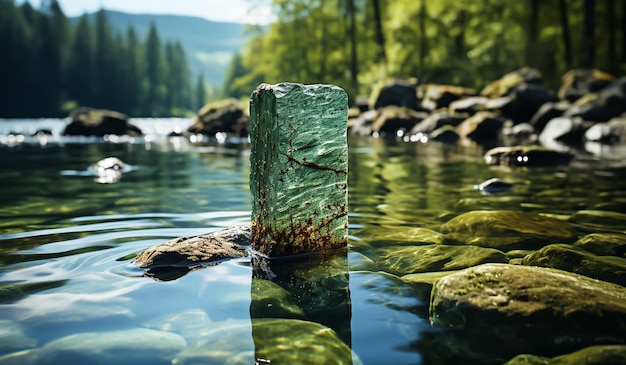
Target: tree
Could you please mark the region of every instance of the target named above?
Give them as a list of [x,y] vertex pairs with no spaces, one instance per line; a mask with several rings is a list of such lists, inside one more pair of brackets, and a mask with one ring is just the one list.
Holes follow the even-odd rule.
[[80,17],[77,25],[73,42],[71,46],[68,69],[67,88],[68,99],[75,101],[79,105],[91,106],[95,100],[95,66],[94,62],[95,46],[95,40],[93,34],[93,29],[86,14]]
[[197,80],[195,91],[195,109],[198,110],[206,103],[207,99],[206,84],[205,86],[204,78],[202,74],[201,73]]
[[144,78],[146,85],[146,93],[142,111],[144,115],[163,116],[166,111],[164,105],[165,100],[166,88],[164,77],[166,73],[166,66],[164,62],[162,47],[156,26],[153,22],[151,24],[146,41],[144,59],[146,66]]
[[595,5],[594,0],[583,0],[583,24],[581,42],[581,66],[587,68],[593,68],[595,61],[594,36],[595,27],[595,23],[594,19],[595,15]]

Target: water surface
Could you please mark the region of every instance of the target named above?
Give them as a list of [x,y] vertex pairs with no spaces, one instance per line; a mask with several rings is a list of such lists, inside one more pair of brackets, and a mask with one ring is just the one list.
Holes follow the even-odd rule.
[[[173,126],[166,121],[154,121],[152,136],[131,141],[69,140],[59,137],[59,121],[52,121],[56,129],[49,141],[6,142],[0,145],[0,177],[3,193],[0,197],[0,363],[40,364],[66,363],[80,359],[94,363],[212,363],[208,360],[253,363],[255,341],[251,321],[252,268],[249,259],[237,259],[190,273],[174,281],[159,282],[143,276],[143,272],[129,263],[131,258],[146,248],[177,237],[201,234],[225,227],[249,223],[251,206],[248,184],[249,150],[246,144],[190,143],[186,140],[164,138]],[[372,237],[416,227],[438,229],[440,224],[464,211],[483,209],[513,209],[561,216],[599,207],[624,213],[626,192],[621,182],[626,176],[625,155],[581,153],[569,167],[512,170],[487,166],[482,159],[483,148],[431,143],[407,143],[366,138],[350,140],[349,179],[350,234],[348,312],[336,321],[348,324],[354,364],[405,364],[436,363],[424,344],[434,330],[428,323],[428,303],[411,288],[390,274],[363,269],[369,246],[384,247],[395,243],[383,238],[377,241]],[[102,184],[87,168],[98,160],[114,155],[131,166],[118,182]],[[511,192],[491,196],[482,194],[472,186],[494,176],[515,183]],[[26,133],[32,127],[14,121],[3,129]],[[238,334],[236,339],[225,345],[217,340],[221,333]],[[222,358],[216,352],[227,349],[233,353]],[[155,345],[142,345],[142,337]]]

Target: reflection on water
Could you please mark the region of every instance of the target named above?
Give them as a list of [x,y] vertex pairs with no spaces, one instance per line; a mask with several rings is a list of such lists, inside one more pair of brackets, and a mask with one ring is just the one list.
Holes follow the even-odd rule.
[[[428,321],[428,304],[415,288],[388,274],[363,268],[371,267],[370,252],[395,244],[393,236],[377,239],[382,232],[396,232],[398,237],[416,230],[437,230],[440,224],[460,212],[483,209],[511,209],[560,215],[600,206],[613,211],[626,211],[626,191],[614,184],[626,177],[624,159],[603,161],[591,156],[580,156],[570,167],[526,170],[485,166],[480,148],[437,144],[399,143],[375,139],[350,140],[349,178],[350,248],[347,256],[320,259],[314,266],[304,261],[285,265],[264,265],[262,271],[246,257],[190,273],[172,282],[157,282],[143,276],[143,271],[129,265],[131,258],[147,247],[181,236],[192,236],[250,221],[248,148],[219,145],[193,145],[183,142],[121,144],[109,143],[25,144],[0,147],[2,194],[0,198],[0,357],[0,362],[22,364],[88,363],[179,364],[208,363],[224,364],[279,363],[279,352],[266,353],[264,348],[283,349],[301,362],[314,361],[316,351],[327,352],[356,364],[416,364],[435,358],[424,344],[433,334]],[[97,161],[113,155],[133,167],[114,184],[99,184],[81,172]],[[514,184],[507,194],[483,195],[472,187],[495,176]]]

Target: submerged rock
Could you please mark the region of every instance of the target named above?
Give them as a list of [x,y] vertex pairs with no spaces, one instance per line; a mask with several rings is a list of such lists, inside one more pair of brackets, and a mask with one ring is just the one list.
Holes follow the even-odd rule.
[[612,233],[592,233],[580,238],[575,244],[575,245],[580,247],[589,252],[591,252],[597,255],[612,256],[626,257],[626,234]]
[[526,256],[522,261],[523,265],[547,267],[564,270],[593,278],[626,286],[626,259],[613,256],[599,256],[595,255],[575,246],[563,244],[553,244],[542,248],[535,252]]
[[251,243],[251,228],[248,224],[229,228],[203,235],[177,238],[149,248],[140,253],[132,262],[147,270],[146,275],[162,281],[174,280],[188,273],[189,271],[217,264],[223,260],[248,256],[244,246]]
[[[430,319],[432,324],[449,328],[449,334],[456,340],[449,348],[463,358],[491,358],[499,355],[512,357],[520,353],[534,353],[553,356],[576,347],[600,344],[621,344],[626,342],[623,334],[626,327],[626,288],[618,285],[555,269],[503,264],[485,264],[448,275],[437,281],[431,294]],[[491,363],[503,363],[496,360]]]
[[582,210],[575,213],[570,217],[569,221],[574,223],[597,228],[614,229],[622,231],[626,229],[626,214],[618,212],[599,210]]
[[537,249],[551,243],[576,241],[577,233],[573,225],[564,221],[534,213],[529,213],[518,211],[498,210],[496,211],[473,211],[464,213],[450,220],[442,225],[441,232],[445,234],[445,242],[474,245],[499,249],[505,251],[516,249]]
[[488,150],[485,154],[484,158],[486,163],[490,165],[521,166],[535,167],[544,166],[552,166],[567,165],[573,159],[574,155],[570,153],[551,150],[541,146],[513,146],[511,147],[498,147]]
[[[275,318],[281,318],[304,319],[305,316],[302,310],[295,302],[290,292],[279,285],[271,281],[257,278],[253,278],[251,292],[251,316],[254,318],[264,317]],[[262,316],[258,313],[253,313],[252,310],[256,308],[263,308]]]
[[34,364],[42,365],[51,364],[139,364],[144,363],[161,364],[168,363],[181,351],[188,345],[180,335],[169,332],[159,331],[142,328],[135,329],[101,332],[79,333],[55,340],[38,349],[17,353],[0,358],[0,362],[4,364],[18,364],[23,365]]
[[431,245],[407,247],[391,247],[377,251],[382,254],[377,262],[379,269],[397,275],[425,272],[458,270],[478,265],[484,263],[507,263],[508,261],[504,253],[498,250],[494,249],[471,246]]
[[503,365],[590,365],[621,365],[626,364],[626,346],[622,345],[600,345],[598,346],[591,346],[575,352],[562,355],[553,358],[549,358],[538,356],[523,354],[525,355],[519,355],[507,362]]
[[514,185],[498,178],[492,178],[474,186],[474,190],[475,189],[479,190],[487,194],[492,194],[510,191]]

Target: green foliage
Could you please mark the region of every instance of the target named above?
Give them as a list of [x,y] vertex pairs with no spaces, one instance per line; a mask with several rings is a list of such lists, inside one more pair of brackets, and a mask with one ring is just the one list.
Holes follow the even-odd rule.
[[[595,67],[617,74],[626,69],[626,30],[625,26],[626,2],[607,1],[597,2],[593,13],[583,12],[583,0],[527,0],[514,2],[502,0],[273,0],[273,8],[278,20],[265,33],[251,38],[241,56],[241,65],[230,65],[238,71],[229,75],[227,88],[233,96],[235,91],[252,90],[261,82],[295,81],[304,83],[327,82],[341,86],[352,94],[368,94],[373,84],[387,77],[417,77],[421,83],[444,83],[480,88],[511,70],[526,66],[538,68],[549,86],[557,88],[561,76],[571,67],[583,67],[584,50],[582,46],[585,19],[592,17],[596,19],[594,37]],[[565,35],[570,37],[572,60],[567,60]],[[357,68],[352,65],[352,45],[356,48]],[[563,21],[560,4],[565,4],[567,20]],[[355,19],[356,37],[351,32],[351,19]],[[359,85],[355,88],[350,80],[357,74]]]
[[41,9],[36,10],[27,2],[18,7],[13,0],[0,0],[0,49],[7,50],[0,59],[3,81],[0,85],[0,117],[43,117],[66,116],[69,108],[80,105],[117,110],[130,115],[153,116],[188,115],[193,106],[191,81],[188,63],[184,50],[178,42],[162,45],[156,27],[152,27],[146,39],[139,39],[135,30],[131,26],[124,35],[114,32],[105,10],[98,11],[92,24],[87,15],[82,16],[74,26],[70,23],[56,0],[45,2]]

